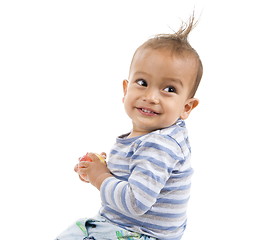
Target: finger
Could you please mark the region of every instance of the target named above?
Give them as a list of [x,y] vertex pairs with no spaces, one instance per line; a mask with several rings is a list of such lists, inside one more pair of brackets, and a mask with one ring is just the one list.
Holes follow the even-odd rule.
[[88,182],[88,178],[86,174],[83,174],[79,175],[79,177],[82,181],[87,182]]
[[90,181],[86,180],[79,175],[80,180],[84,182],[89,183],[89,182]]
[[107,155],[105,152],[101,152],[101,154],[100,154],[102,157],[106,159]]
[[79,168],[78,172],[76,173],[80,176],[83,177],[87,176],[87,174],[85,168]]
[[88,168],[90,163],[92,162],[83,161],[78,163],[78,168]]
[[99,161],[99,158],[93,153],[88,153],[88,155],[92,160],[94,162]]
[[77,172],[78,172],[78,164],[76,164],[74,168],[74,171]]

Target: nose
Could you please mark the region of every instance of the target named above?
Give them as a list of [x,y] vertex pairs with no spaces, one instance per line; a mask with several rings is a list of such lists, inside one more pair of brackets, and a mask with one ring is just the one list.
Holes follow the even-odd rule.
[[142,99],[143,101],[148,103],[151,104],[159,104],[159,95],[157,91],[152,89],[148,89],[148,91],[146,88],[145,94],[144,94]]

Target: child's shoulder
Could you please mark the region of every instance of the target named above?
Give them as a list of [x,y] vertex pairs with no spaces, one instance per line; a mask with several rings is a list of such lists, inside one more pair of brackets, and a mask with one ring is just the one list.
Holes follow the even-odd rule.
[[184,121],[180,120],[173,125],[169,127],[162,129],[156,130],[146,135],[140,137],[135,143],[135,150],[142,149],[147,150],[153,152],[153,149],[157,150],[160,155],[162,151],[165,152],[175,159],[182,161],[186,158],[184,158],[190,151],[190,146],[188,142],[188,139]]
[[151,138],[152,137],[156,138],[155,137],[159,136],[163,138],[171,138],[177,141],[177,140],[182,139],[182,136],[184,139],[187,134],[187,130],[185,124],[185,123],[183,120],[179,119],[176,123],[166,128],[161,129],[154,131],[153,132],[149,134]]
[[182,120],[178,120],[176,123],[166,128],[156,130],[148,134],[142,136],[135,141],[140,145],[144,144],[146,142],[159,144],[158,145],[174,145],[180,145],[180,143],[184,141],[188,138],[187,135],[187,131],[185,126],[185,122]]
[[154,131],[144,135],[131,138],[127,138],[128,134],[125,134],[121,136],[117,139],[117,142],[120,146],[121,144],[128,147],[132,147],[137,149],[139,147],[148,145],[152,144],[157,145],[161,145],[169,147],[174,146],[172,145],[179,147],[183,141],[184,142],[188,137],[187,134],[187,130],[185,126],[185,122],[183,120],[179,119],[176,123],[166,128],[160,129]]

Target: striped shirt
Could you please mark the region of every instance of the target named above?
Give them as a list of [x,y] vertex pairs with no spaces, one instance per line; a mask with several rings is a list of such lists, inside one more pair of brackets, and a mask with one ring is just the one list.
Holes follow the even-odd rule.
[[119,137],[111,151],[108,163],[108,167],[114,177],[109,177],[102,183],[100,191],[102,203],[100,214],[112,223],[130,231],[136,232],[164,240],[180,240],[186,226],[186,209],[189,196],[191,175],[193,171],[190,165],[190,147],[184,121],[179,119],[177,123],[167,128],[157,130],[145,135],[133,138]]

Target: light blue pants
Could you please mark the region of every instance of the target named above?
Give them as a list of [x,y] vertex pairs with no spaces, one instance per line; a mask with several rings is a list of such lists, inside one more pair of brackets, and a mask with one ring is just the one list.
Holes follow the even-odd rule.
[[157,240],[154,238],[144,235],[128,231],[110,223],[104,218],[100,216],[98,216],[93,219],[81,219],[71,226],[57,237],[55,240],[85,240],[89,239],[94,240],[147,240]]

